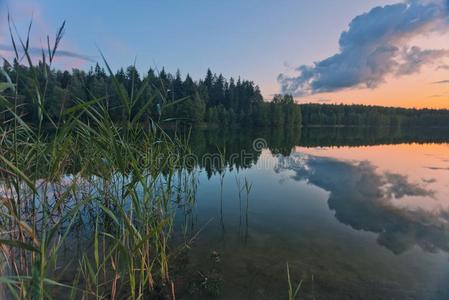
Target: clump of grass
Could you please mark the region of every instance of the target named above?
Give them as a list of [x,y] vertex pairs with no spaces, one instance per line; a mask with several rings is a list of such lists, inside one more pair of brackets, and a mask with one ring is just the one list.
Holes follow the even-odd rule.
[[[34,65],[29,49],[31,22],[26,39],[22,40],[15,30],[14,24],[9,18],[11,41],[15,50],[15,60],[12,64],[16,78],[12,79],[3,71],[6,80],[0,86],[0,104],[6,120],[0,130],[0,244],[2,271],[0,285],[7,288],[8,295],[16,299],[40,299],[58,297],[74,299],[142,299],[161,292],[175,299],[175,289],[169,269],[170,245],[175,210],[184,202],[195,201],[189,173],[179,171],[179,163],[186,148],[182,140],[169,137],[156,122],[150,121],[150,128],[144,128],[139,122],[148,105],[137,110],[136,106],[150,83],[144,82],[138,91],[132,86],[130,93],[113,77],[115,91],[119,96],[126,115],[124,124],[117,124],[112,121],[105,98],[76,99],[77,104],[69,109],[60,111],[60,122],[53,121],[45,109],[47,91],[48,73],[64,33],[65,23],[59,28],[52,46],[48,37],[48,49],[42,52],[41,64]],[[37,123],[29,124],[20,113],[18,83],[25,81],[20,71],[23,57],[32,76],[26,80],[34,91],[34,113],[38,116]],[[62,257],[65,247],[75,249],[78,244],[79,250],[71,252],[68,259]],[[112,71],[104,57],[103,61],[112,76]],[[51,130],[43,124],[51,124]]]

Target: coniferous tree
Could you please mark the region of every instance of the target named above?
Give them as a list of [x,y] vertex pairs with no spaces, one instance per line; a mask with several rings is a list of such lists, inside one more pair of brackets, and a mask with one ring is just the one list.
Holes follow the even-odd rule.
[[[143,78],[134,66],[119,69],[112,78],[98,63],[87,72],[75,69],[70,72],[52,70],[46,65],[40,62],[33,71],[15,62],[11,65],[4,63],[3,70],[13,79],[19,71],[22,79],[16,84],[20,93],[18,99],[18,113],[28,122],[36,124],[43,121],[39,112],[43,106],[47,114],[45,122],[59,122],[64,116],[64,111],[80,102],[96,99],[103,101],[114,121],[120,122],[129,116],[114,86],[117,82],[127,94],[141,93],[140,102],[133,105],[132,117],[142,109],[147,109],[140,116],[142,123],[151,120],[176,120],[189,124],[206,123],[217,126],[266,127],[274,127],[297,128],[301,126],[385,126],[397,128],[419,126],[449,126],[449,110],[391,108],[376,106],[351,105],[307,104],[297,105],[291,95],[275,95],[271,101],[264,101],[257,85],[250,81],[231,78],[227,80],[222,74],[216,75],[209,68],[204,79],[195,82],[188,73],[184,79],[179,70],[173,75],[163,69],[158,73],[151,68]],[[39,89],[46,90],[45,103],[39,103],[35,90],[36,76]],[[12,94],[8,95],[12,91],[6,91],[7,99],[15,99]],[[2,113],[1,119],[6,119],[6,114]],[[47,81],[46,87],[42,86]]]

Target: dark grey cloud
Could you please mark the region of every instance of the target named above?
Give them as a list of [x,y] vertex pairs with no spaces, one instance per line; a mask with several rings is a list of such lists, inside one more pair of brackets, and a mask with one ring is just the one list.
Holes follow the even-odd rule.
[[449,167],[445,168],[447,167],[426,167],[427,169],[434,170],[448,170],[449,172]]
[[449,70],[449,65],[441,65],[437,67],[437,70]]
[[422,181],[427,184],[435,183],[437,180],[434,178],[427,179],[423,178]]
[[449,84],[449,80],[444,80],[440,81],[438,81],[431,83],[434,84]]
[[[79,54],[74,52],[63,50],[58,50],[55,55],[55,56],[59,57],[63,57],[80,59],[86,61],[95,62],[94,58],[86,55]],[[42,54],[42,49],[38,48],[33,47],[29,48],[29,53],[34,56],[41,56]],[[14,51],[13,47],[8,45],[0,44],[0,51],[12,52]]]
[[412,47],[409,49],[405,49],[402,55],[404,62],[398,66],[396,73],[399,76],[403,75],[407,75],[419,72],[422,66],[433,63],[445,57],[449,56],[449,50],[431,50],[433,49],[422,50],[418,47]]
[[283,92],[301,96],[322,92],[330,92],[349,88],[360,87],[375,88],[384,82],[387,75],[401,76],[419,72],[423,65],[440,62],[442,58],[449,57],[449,50],[443,49],[423,49],[409,46],[410,41],[417,36],[434,32],[446,32],[449,28],[449,2],[436,0],[423,2],[418,0],[411,0],[406,2],[374,8],[369,12],[356,17],[350,22],[348,30],[341,34],[339,41],[339,53],[310,65],[303,65],[296,68],[298,75],[292,76],[281,74],[277,77]]

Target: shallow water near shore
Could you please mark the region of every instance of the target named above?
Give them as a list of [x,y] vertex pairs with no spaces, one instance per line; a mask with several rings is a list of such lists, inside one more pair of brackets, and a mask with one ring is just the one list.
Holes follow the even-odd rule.
[[[243,133],[193,132],[192,139],[198,155],[220,143],[227,151],[227,158],[232,157],[230,152],[245,150],[255,155],[251,161],[228,160],[227,167],[220,172],[206,162],[199,166],[197,201],[189,215],[178,214],[178,223],[184,223],[195,236],[193,244],[183,260],[184,268],[178,286],[183,299],[285,299],[288,287],[286,264],[288,263],[293,284],[302,281],[301,299],[449,299],[449,146],[443,137],[436,141],[410,136],[389,141],[373,138],[375,134],[349,141],[338,137],[327,129],[313,129],[315,131],[289,134],[260,132]],[[263,146],[254,150],[254,141],[257,137]],[[248,194],[244,188],[245,180],[252,185]],[[339,129],[339,137],[344,137],[346,133]]]

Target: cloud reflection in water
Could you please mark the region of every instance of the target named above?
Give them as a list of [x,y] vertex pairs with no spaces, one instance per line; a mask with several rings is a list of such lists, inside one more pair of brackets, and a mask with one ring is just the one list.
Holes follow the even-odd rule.
[[279,156],[276,171],[291,170],[295,172],[292,178],[299,181],[305,181],[330,192],[328,203],[329,208],[335,212],[335,216],[339,222],[350,226],[354,229],[369,231],[378,234],[377,242],[396,254],[401,254],[416,245],[425,251],[432,252],[442,251],[449,252],[449,211],[440,210],[431,212],[420,209],[412,209],[395,206],[395,200],[406,197],[422,196],[429,200],[434,196],[434,192],[409,181],[408,177],[400,174],[390,173],[377,174],[376,167],[367,161],[355,162],[342,161],[330,158],[312,156],[301,154],[293,154],[289,156]]

